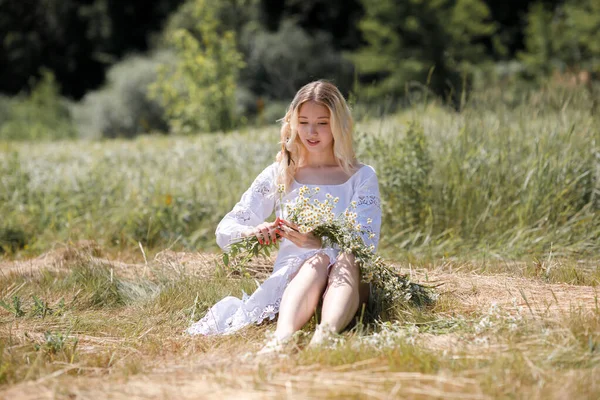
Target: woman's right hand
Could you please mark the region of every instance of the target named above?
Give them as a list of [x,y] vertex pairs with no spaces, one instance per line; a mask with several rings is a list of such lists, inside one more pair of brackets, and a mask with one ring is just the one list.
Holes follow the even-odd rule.
[[246,237],[251,236],[256,236],[260,244],[267,245],[276,243],[281,237],[277,235],[280,233],[280,223],[278,218],[274,222],[264,222],[257,226],[242,233],[242,236]]

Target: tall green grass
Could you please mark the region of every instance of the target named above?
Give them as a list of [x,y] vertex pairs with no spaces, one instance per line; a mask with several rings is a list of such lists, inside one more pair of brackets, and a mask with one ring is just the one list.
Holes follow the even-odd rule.
[[[534,92],[519,97],[496,91],[474,93],[459,113],[434,103],[419,103],[397,114],[366,118],[357,124],[356,140],[359,157],[374,166],[378,172],[383,200],[382,250],[397,257],[428,256],[539,257],[546,254],[583,257],[597,255],[600,245],[600,119],[592,113],[588,91],[558,89]],[[277,127],[214,135],[200,135],[193,137],[143,137],[128,141],[26,143],[4,142],[0,146],[0,251],[39,253],[58,243],[85,238],[94,239],[106,247],[127,248],[141,244],[151,248],[215,249],[213,232],[220,218],[229,211],[262,168],[271,163],[278,148]]]

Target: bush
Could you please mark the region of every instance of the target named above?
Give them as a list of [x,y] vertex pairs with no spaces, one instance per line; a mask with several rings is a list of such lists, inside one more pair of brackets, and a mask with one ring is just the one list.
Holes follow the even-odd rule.
[[165,131],[169,128],[163,117],[164,110],[158,102],[148,97],[148,86],[157,80],[157,66],[169,63],[173,56],[170,52],[159,52],[148,57],[142,56],[131,56],[111,67],[107,74],[107,83],[102,89],[87,94],[79,104],[73,108],[76,124],[81,137],[131,137],[141,134],[156,131]]
[[284,21],[277,32],[266,31],[252,24],[247,25],[242,36],[241,48],[245,55],[246,67],[241,74],[241,83],[257,94],[270,99],[290,101],[301,86],[311,81],[319,79],[328,79],[335,82],[343,92],[350,90],[353,80],[353,68],[351,63],[343,58],[341,53],[334,48],[330,34],[325,32],[317,32],[311,35],[291,21]]
[[60,95],[60,89],[52,72],[44,69],[41,73],[40,81],[32,81],[32,90],[29,96],[22,95],[9,100],[4,99],[0,103],[0,139],[11,140],[46,140],[72,138],[76,135],[66,101]]
[[161,69],[158,80],[151,87],[152,98],[157,99],[165,106],[165,114],[171,131],[179,133],[193,133],[205,131],[223,131],[231,129],[238,125],[240,121],[236,112],[236,85],[239,72],[243,65],[242,55],[237,50],[234,31],[224,28],[218,17],[219,11],[224,5],[213,0],[194,0],[190,11],[197,21],[193,30],[183,29],[167,30],[165,34],[168,42],[178,57],[173,67],[167,66]]
[[24,248],[27,244],[27,234],[21,229],[16,228],[8,226],[0,227],[0,254],[6,253],[11,254],[15,253],[20,250]]

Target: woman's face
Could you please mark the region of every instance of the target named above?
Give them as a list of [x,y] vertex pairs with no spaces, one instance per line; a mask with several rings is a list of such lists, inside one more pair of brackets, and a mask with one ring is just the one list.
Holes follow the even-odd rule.
[[333,144],[333,136],[330,123],[330,114],[327,107],[313,101],[309,101],[301,104],[298,114],[298,134],[307,151],[311,153],[318,153],[331,151]]

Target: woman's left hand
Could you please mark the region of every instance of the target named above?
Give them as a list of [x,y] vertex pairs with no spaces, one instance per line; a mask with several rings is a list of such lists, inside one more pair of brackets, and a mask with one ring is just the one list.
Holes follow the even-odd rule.
[[312,232],[304,233],[299,232],[299,227],[292,222],[281,219],[278,219],[280,226],[279,234],[284,238],[288,239],[297,246],[302,248],[315,249],[321,248],[322,244],[321,242],[321,238],[315,236]]

